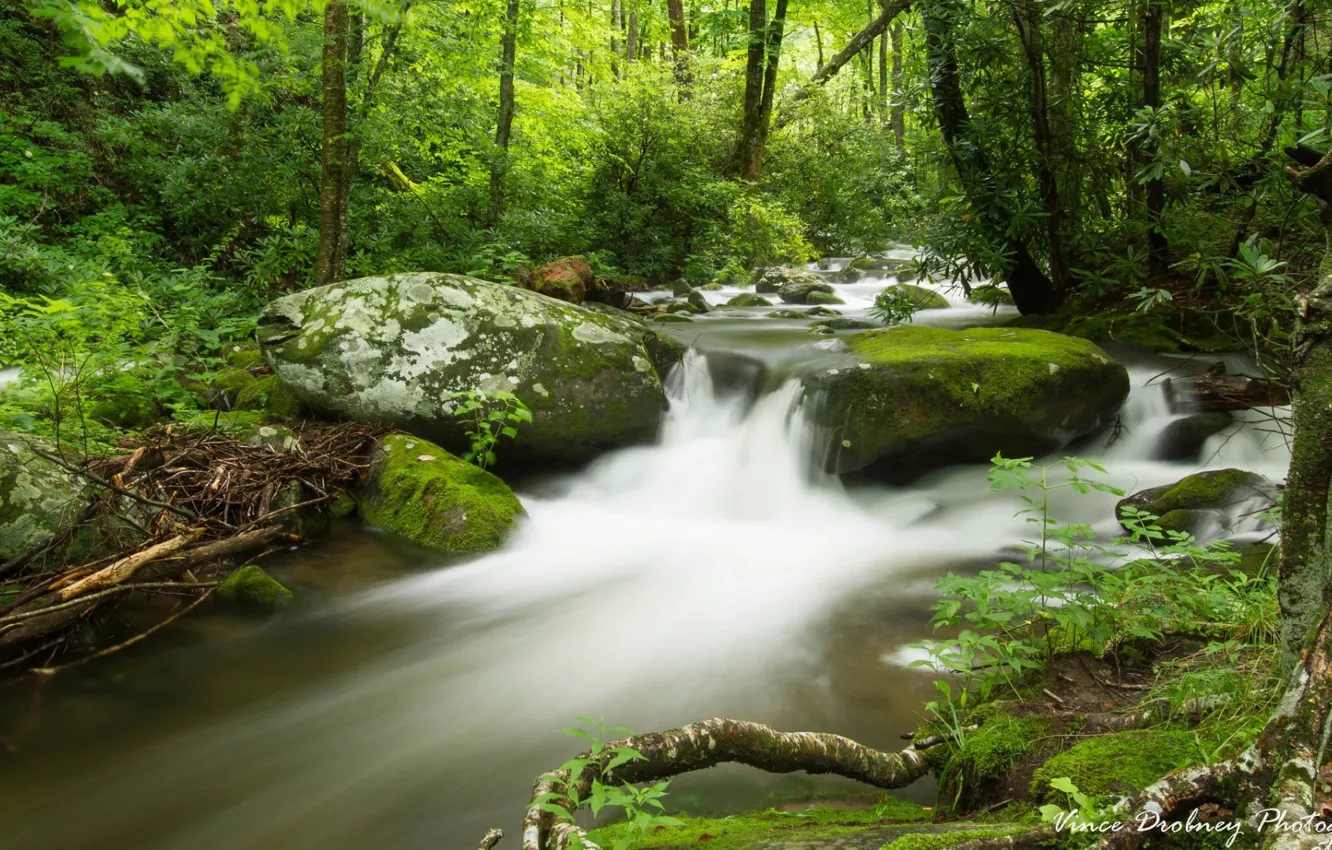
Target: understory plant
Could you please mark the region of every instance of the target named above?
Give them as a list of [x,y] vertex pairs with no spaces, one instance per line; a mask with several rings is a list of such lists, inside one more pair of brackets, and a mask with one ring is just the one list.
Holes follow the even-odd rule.
[[531,410],[515,395],[507,391],[470,390],[451,393],[448,398],[457,401],[453,412],[464,422],[465,432],[472,447],[463,455],[463,459],[484,469],[498,462],[496,447],[503,438],[514,439],[518,436],[517,425],[532,422]]
[[1186,532],[1162,530],[1151,512],[1126,506],[1120,519],[1128,534],[1102,542],[1088,524],[1060,521],[1051,514],[1051,493],[1068,488],[1082,494],[1097,491],[1123,496],[1121,490],[1083,474],[1106,472],[1093,461],[1070,456],[1048,465],[1034,465],[1031,458],[1011,459],[996,455],[988,478],[994,490],[1020,490],[1025,518],[1038,532],[1020,547],[1025,557],[970,576],[947,575],[936,585],[942,596],[933,608],[933,627],[955,631],[954,636],[916,645],[929,657],[913,663],[953,675],[954,680],[936,682],[942,699],[928,707],[944,727],[961,731],[958,713],[973,697],[988,698],[998,687],[1016,691],[1020,678],[1062,653],[1080,651],[1113,654],[1135,640],[1156,641],[1169,634],[1199,635],[1225,647],[1226,642],[1265,643],[1274,640],[1275,606],[1274,579],[1269,575],[1252,576],[1233,568],[1240,557],[1225,540],[1202,545]]

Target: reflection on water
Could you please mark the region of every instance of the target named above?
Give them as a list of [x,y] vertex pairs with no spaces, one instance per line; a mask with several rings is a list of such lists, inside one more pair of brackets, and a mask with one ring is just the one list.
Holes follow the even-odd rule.
[[[11,693],[0,706],[0,728],[14,747],[0,783],[5,846],[38,850],[97,847],[143,850],[347,850],[473,846],[486,827],[501,826],[514,836],[532,780],[578,748],[555,731],[583,714],[646,731],[717,715],[739,716],[785,728],[836,731],[881,748],[898,749],[932,691],[927,675],[888,663],[905,643],[927,636],[933,579],[949,569],[976,569],[1027,533],[1013,494],[992,494],[979,467],[941,470],[907,488],[846,491],[812,471],[798,385],[787,384],[750,405],[716,392],[698,354],[673,375],[672,406],[660,445],[620,451],[524,501],[531,517],[503,552],[456,564],[347,527],[329,544],[293,553],[274,570],[305,590],[305,611],[261,625],[214,615],[186,619],[165,638],[47,683]],[[1151,446],[1171,417],[1148,382],[1164,365],[1160,357],[1137,365],[1121,443],[1088,442],[1080,452],[1110,459],[1113,480],[1128,488],[1165,483],[1199,467],[1151,460]],[[677,799],[729,806],[766,805],[774,790],[812,781],[735,769],[676,780]],[[1284,447],[1250,427],[1211,447],[1210,468],[1237,462],[1279,479],[1289,459]],[[1059,507],[1063,515],[1111,526],[1112,498],[1096,494]],[[928,781],[911,792],[928,801]]]

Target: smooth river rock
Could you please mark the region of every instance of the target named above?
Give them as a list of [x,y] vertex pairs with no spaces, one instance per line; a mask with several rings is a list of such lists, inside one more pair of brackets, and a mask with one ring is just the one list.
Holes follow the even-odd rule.
[[999,451],[1010,457],[1050,452],[1110,421],[1129,393],[1128,371],[1088,341],[1047,332],[994,328],[958,330],[905,326],[856,334],[845,338],[851,362],[807,377],[804,384],[815,399],[816,420],[828,437],[828,470],[893,483],[907,482],[929,470],[955,463],[986,462]]
[[469,448],[452,393],[475,390],[512,392],[531,409],[534,422],[520,426],[517,439],[499,444],[500,463],[516,460],[583,462],[605,450],[652,439],[667,405],[661,379],[682,354],[682,346],[632,319],[606,315],[522,289],[456,275],[437,273],[413,273],[358,279],[306,290],[275,300],[261,314],[257,336],[268,364],[291,391],[316,412],[399,427],[461,453]]

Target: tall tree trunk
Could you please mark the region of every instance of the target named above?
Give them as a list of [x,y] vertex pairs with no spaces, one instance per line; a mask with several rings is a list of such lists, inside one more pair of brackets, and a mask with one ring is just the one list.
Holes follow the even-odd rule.
[[905,154],[905,105],[903,97],[903,47],[902,42],[903,28],[900,19],[894,21],[890,30],[892,54],[891,126],[898,154]]
[[1045,205],[1047,237],[1049,242],[1049,267],[1056,300],[1062,301],[1068,289],[1068,271],[1064,245],[1063,221],[1064,216],[1052,165],[1053,155],[1053,143],[1049,117],[1049,104],[1045,63],[1045,46],[1041,28],[1042,10],[1031,0],[1019,0],[1013,7],[1013,17],[1030,74],[1028,97],[1029,113],[1033,129],[1033,139],[1038,161],[1038,187]]
[[347,60],[349,34],[349,20],[347,8],[342,0],[332,0],[325,6],[322,54],[322,155],[321,159],[320,220],[315,282],[320,285],[343,279],[345,275],[346,246],[342,205],[345,201],[344,183],[348,180],[348,159]]
[[878,36],[878,79],[879,109],[882,116],[887,116],[891,100],[889,90],[889,72],[888,68],[889,56],[889,35],[885,33]]
[[638,52],[638,40],[639,36],[638,25],[637,0],[630,0],[631,4],[627,23],[626,46],[625,59],[628,64],[636,60]]
[[962,92],[956,51],[955,20],[959,12],[958,0],[930,0],[923,10],[927,62],[930,74],[932,98],[941,133],[962,186],[977,214],[976,220],[991,241],[1004,250],[1008,258],[1003,273],[1015,305],[1024,314],[1050,313],[1060,304],[1053,284],[1036,262],[1024,242],[1006,233],[1006,225],[1011,216],[999,200],[987,155],[972,134],[971,123]]
[[767,22],[765,0],[750,0],[748,38],[741,132],[734,160],[736,173],[744,179],[755,180],[760,176],[762,140],[761,125],[763,102],[764,61],[766,49],[765,33]]
[[672,51],[678,66],[682,65],[689,50],[689,40],[685,14],[684,0],[667,0],[667,11],[671,32]]
[[[1143,106],[1157,112],[1161,106],[1160,71],[1160,45],[1165,0],[1145,0],[1146,8],[1143,20],[1143,43],[1142,62],[1143,84]],[[1155,284],[1163,281],[1168,276],[1169,248],[1164,229],[1165,190],[1163,177],[1155,177],[1148,181],[1145,188],[1145,204],[1148,227],[1148,279]],[[1152,139],[1144,148],[1144,158],[1148,163],[1158,156],[1159,143]]]
[[503,215],[505,200],[505,180],[509,164],[508,152],[515,109],[514,76],[516,53],[516,37],[519,9],[519,0],[507,0],[505,26],[501,41],[502,50],[499,93],[499,102],[495,140],[496,149],[492,163],[490,177],[491,206],[489,213],[490,225],[496,225]]
[[814,30],[816,38],[817,58],[817,63],[820,68],[824,63],[824,57],[822,40],[820,28],[817,19],[814,22]]
[[[1048,75],[1048,112],[1051,140],[1051,162],[1065,215],[1065,234],[1075,233],[1082,203],[1083,166],[1078,145],[1079,118],[1078,110],[1081,103],[1080,74],[1083,50],[1082,43],[1086,11],[1079,6],[1061,13],[1046,15],[1050,36],[1047,43]],[[1075,258],[1069,255],[1070,266],[1076,265]]]
[[620,75],[618,61],[619,49],[619,37],[623,30],[622,7],[621,0],[612,0],[611,12],[612,20],[612,32],[610,43],[611,66],[613,75],[618,79]]
[[765,42],[765,66],[759,123],[760,139],[758,150],[758,158],[755,166],[753,179],[757,179],[762,170],[762,158],[771,124],[777,78],[784,35],[784,28],[788,5],[788,0],[777,0],[774,16],[767,30]]

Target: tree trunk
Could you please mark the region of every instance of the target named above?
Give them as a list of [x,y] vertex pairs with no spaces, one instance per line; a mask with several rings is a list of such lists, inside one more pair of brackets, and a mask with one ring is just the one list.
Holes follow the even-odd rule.
[[[1161,106],[1160,73],[1160,54],[1161,34],[1165,0],[1146,0],[1146,9],[1143,20],[1143,43],[1142,62],[1143,84],[1143,106],[1157,112]],[[1168,276],[1169,248],[1164,229],[1163,215],[1165,206],[1164,179],[1160,175],[1148,181],[1145,188],[1145,204],[1148,228],[1148,281],[1159,284]],[[1157,158],[1159,143],[1152,139],[1144,148],[1144,159],[1149,163]]]
[[892,79],[891,126],[896,147],[900,155],[905,155],[905,106],[903,98],[903,47],[902,42],[903,28],[900,20],[895,20],[890,29],[892,52]]
[[889,53],[889,37],[887,33],[878,35],[878,92],[879,96],[878,103],[881,116],[887,116],[891,100],[889,92],[889,73],[888,69]]
[[927,60],[936,115],[945,144],[960,181],[977,216],[978,224],[991,241],[1003,248],[1008,257],[1003,274],[1015,304],[1022,314],[1050,313],[1061,303],[1052,282],[1044,273],[1021,240],[1007,234],[1005,228],[1010,215],[998,200],[988,159],[984,150],[971,135],[971,123],[962,92],[956,53],[954,21],[958,11],[957,0],[931,0],[923,12]]
[[1049,117],[1049,104],[1045,63],[1046,50],[1041,29],[1042,10],[1030,0],[1022,0],[1013,5],[1013,17],[1030,74],[1028,93],[1028,107],[1033,129],[1033,139],[1038,161],[1038,187],[1045,205],[1050,274],[1056,300],[1062,301],[1068,288],[1068,270],[1064,247],[1063,228],[1063,212],[1053,168],[1053,143]]
[[760,128],[763,110],[764,61],[767,44],[765,33],[767,22],[765,0],[750,0],[748,42],[740,138],[734,160],[734,168],[737,175],[746,180],[757,180],[761,173],[761,157],[763,134]]
[[789,0],[777,0],[774,16],[767,30],[765,49],[765,67],[759,124],[760,136],[754,179],[761,175],[762,158],[770,128],[787,11]]
[[690,50],[688,32],[685,14],[684,0],[667,0],[667,11],[671,34],[672,53],[675,65],[676,80],[682,85],[686,85],[691,81],[687,56]]
[[631,0],[632,4],[628,15],[625,58],[627,63],[632,63],[637,58],[638,50],[638,17],[636,0]]
[[619,52],[619,37],[623,30],[622,9],[621,0],[612,0],[611,12],[612,22],[612,33],[610,41],[610,52],[612,73],[618,79],[620,75],[617,59]]
[[490,182],[491,205],[489,213],[489,221],[492,226],[498,223],[503,216],[505,200],[505,180],[509,164],[508,152],[515,110],[514,73],[516,50],[516,36],[519,11],[519,0],[508,0],[506,9],[505,26],[501,41],[502,52],[499,93],[499,102],[495,140],[496,149],[491,167]]
[[[1081,104],[1080,71],[1083,53],[1082,42],[1085,25],[1085,11],[1071,9],[1061,13],[1047,14],[1050,35],[1047,46],[1049,81],[1049,120],[1051,140],[1051,163],[1064,212],[1064,234],[1077,233],[1082,201],[1083,167],[1078,145],[1078,111]],[[1077,258],[1069,252],[1068,264],[1075,267]]]
[[325,8],[322,54],[322,149],[320,199],[319,203],[320,221],[315,281],[318,286],[345,278],[346,247],[342,204],[346,198],[344,184],[349,178],[349,152],[346,72],[349,34],[349,20],[347,8],[342,0],[331,0]]

